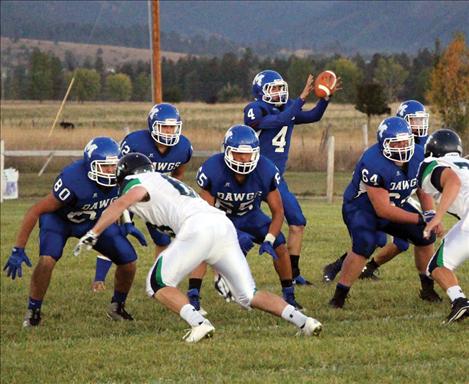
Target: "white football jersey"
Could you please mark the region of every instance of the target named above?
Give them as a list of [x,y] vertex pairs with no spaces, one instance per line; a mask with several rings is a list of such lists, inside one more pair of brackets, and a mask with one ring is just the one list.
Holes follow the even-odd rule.
[[457,154],[452,153],[439,158],[431,157],[425,159],[421,166],[423,170],[420,182],[423,190],[433,196],[434,199],[439,200],[441,194],[431,182],[431,176],[434,170],[438,167],[450,167],[458,176],[461,182],[460,190],[456,199],[450,207],[448,211],[462,219],[466,217],[469,213],[469,160],[461,157]]
[[193,189],[182,182],[172,177],[154,172],[128,176],[122,194],[126,193],[136,186],[141,186],[146,189],[150,198],[149,201],[139,202],[129,207],[129,211],[137,215],[147,222],[157,226],[159,230],[172,236],[177,235],[187,218],[199,213],[215,213],[224,215],[224,212],[211,206],[196,193]]

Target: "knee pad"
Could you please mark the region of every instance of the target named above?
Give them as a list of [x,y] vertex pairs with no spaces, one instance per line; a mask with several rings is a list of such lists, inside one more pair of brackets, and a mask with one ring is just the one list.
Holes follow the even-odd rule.
[[404,252],[408,250],[409,246],[409,243],[406,241],[402,239],[394,237],[393,240],[393,242],[399,250],[400,252]]
[[378,247],[382,248],[386,245],[387,241],[387,234],[384,232],[380,232],[377,234],[377,238],[376,242]]
[[373,253],[377,247],[375,235],[367,232],[363,232],[358,236],[352,236],[353,243],[352,248],[353,252],[364,257],[369,258]]

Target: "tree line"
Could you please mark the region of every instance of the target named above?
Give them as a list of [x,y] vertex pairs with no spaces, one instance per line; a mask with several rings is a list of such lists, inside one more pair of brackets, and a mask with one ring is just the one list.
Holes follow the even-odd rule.
[[[317,74],[326,69],[333,70],[342,78],[343,90],[334,96],[335,102],[355,104],[359,110],[369,115],[383,113],[388,103],[398,100],[413,99],[437,105],[439,112],[450,119],[452,125],[466,127],[469,121],[469,71],[468,48],[462,34],[457,34],[448,47],[443,51],[437,42],[433,50],[421,49],[413,57],[404,53],[388,55],[377,53],[367,60],[358,54],[352,57],[336,55],[328,57],[313,57],[263,58],[247,48],[241,55],[227,53],[219,57],[190,56],[174,61],[162,59],[163,99],[168,102],[201,101],[209,103],[241,101],[251,99],[251,83],[256,73],[264,69],[274,69],[281,73],[288,82],[290,94],[294,97],[300,93],[308,73]],[[80,63],[70,51],[62,61],[51,53],[34,49],[25,62],[11,67],[2,74],[2,98],[7,99],[28,99],[37,100],[62,99],[73,75],[75,80],[70,96],[71,100],[81,101],[96,100],[121,101],[151,101],[151,72],[150,63],[141,61],[124,63],[111,68],[104,64],[101,50],[97,51],[94,59],[89,57]],[[448,103],[447,97],[453,98],[453,103]]]

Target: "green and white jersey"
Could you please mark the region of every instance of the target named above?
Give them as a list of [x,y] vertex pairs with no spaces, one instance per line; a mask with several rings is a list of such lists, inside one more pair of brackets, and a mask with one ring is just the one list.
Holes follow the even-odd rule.
[[429,157],[422,162],[418,178],[419,184],[424,191],[432,196],[437,202],[441,196],[439,183],[439,179],[435,183],[439,185],[434,185],[435,181],[431,179],[433,174],[439,167],[449,167],[457,174],[461,182],[461,187],[458,196],[450,207],[448,211],[461,219],[466,217],[469,213],[469,160],[461,157],[457,154],[452,153],[439,158]]
[[196,193],[193,189],[182,182],[167,175],[151,172],[126,177],[123,187],[121,189],[121,195],[125,194],[133,188],[139,186],[144,187],[150,196],[149,200],[136,203],[129,207],[129,211],[137,215],[145,221],[155,225],[160,231],[173,236],[177,235],[186,220],[193,215],[200,213],[209,213],[224,214],[223,212],[211,206]]

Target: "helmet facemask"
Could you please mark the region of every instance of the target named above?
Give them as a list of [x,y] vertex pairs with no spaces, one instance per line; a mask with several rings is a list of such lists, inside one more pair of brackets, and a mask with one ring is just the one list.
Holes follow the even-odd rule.
[[404,118],[408,123],[413,133],[417,137],[424,137],[428,136],[429,114],[423,111],[418,111],[412,114],[407,114]]
[[[157,143],[168,146],[172,146],[176,145],[179,141],[180,136],[182,128],[182,122],[175,119],[167,119],[164,121],[155,121],[152,126],[151,136]],[[168,127],[173,127],[173,132],[169,133],[164,132],[163,129],[166,129]]]
[[[225,153],[224,158],[225,162],[230,169],[239,174],[243,174],[243,175],[251,173],[256,167],[260,157],[260,148],[258,147],[253,148],[252,146],[246,145],[241,145],[238,147],[227,146],[225,149]],[[249,161],[246,162],[234,160],[233,152],[238,153],[250,153],[251,157]]]
[[[406,133],[401,133],[395,136],[397,137],[388,138],[384,139],[383,144],[383,155],[387,158],[393,161],[404,162],[409,162],[412,157],[414,153],[415,146],[414,139],[414,135]],[[396,146],[395,143],[406,142],[405,146]]]
[[[118,161],[119,160],[117,156],[109,156],[104,160],[95,160],[91,162],[90,167],[91,170],[88,173],[88,177],[95,182],[100,185],[107,187],[112,187],[117,185],[115,172]],[[104,169],[106,167],[113,167],[112,173],[108,171]]]
[[[278,79],[271,82],[267,83],[263,85],[262,90],[263,93],[262,100],[267,103],[273,104],[279,106],[287,103],[289,97],[288,86],[287,82],[283,80]],[[273,90],[273,87],[280,87],[280,90],[276,91]]]

